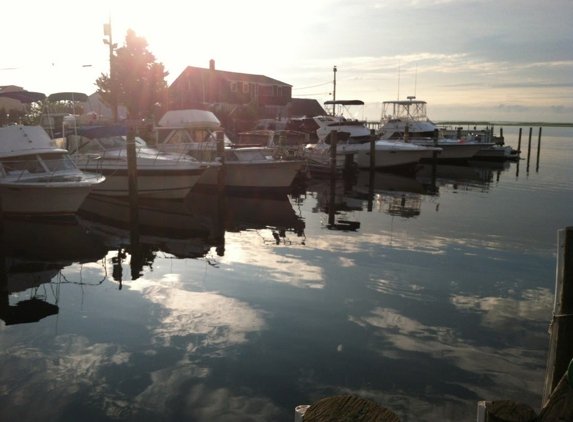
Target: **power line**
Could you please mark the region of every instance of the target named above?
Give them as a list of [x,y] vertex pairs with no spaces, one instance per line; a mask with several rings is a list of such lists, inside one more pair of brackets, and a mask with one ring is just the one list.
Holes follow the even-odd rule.
[[297,88],[291,88],[294,90],[306,89],[313,88],[330,84],[333,82],[331,81],[321,84],[312,86]]

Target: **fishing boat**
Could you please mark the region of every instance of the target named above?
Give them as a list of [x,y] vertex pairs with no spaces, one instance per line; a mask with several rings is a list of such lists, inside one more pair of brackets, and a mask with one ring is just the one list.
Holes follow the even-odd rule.
[[[130,194],[129,188],[128,163],[127,128],[122,126],[81,126],[74,129],[72,133],[66,136],[66,146],[70,153],[73,160],[80,169],[87,171],[98,172],[106,176],[106,181],[94,189],[94,193],[102,195],[115,196],[126,196]],[[182,154],[174,154],[162,152],[150,147],[140,138],[136,138],[135,155],[135,163],[137,178],[137,192],[139,197],[163,199],[182,199],[188,194],[207,168],[192,158]]]
[[225,191],[238,193],[253,192],[274,194],[287,192],[304,165],[304,160],[287,160],[274,158],[265,154],[267,147],[236,147],[225,134],[220,122],[212,112],[204,110],[188,109],[168,111],[159,121],[155,128],[157,137],[155,148],[159,150],[182,155],[187,154],[208,167],[196,186],[195,190],[211,190],[221,182],[219,171],[221,162],[225,163],[224,181]]
[[105,177],[99,174],[81,171],[74,163],[65,149],[58,148],[43,128],[39,126],[12,125],[0,129],[0,204],[3,214],[30,216],[53,216],[75,214],[88,195],[104,183]]
[[[439,147],[443,149],[436,157],[439,161],[452,160],[468,160],[483,148],[493,145],[493,143],[481,143],[457,139],[445,138],[441,135],[438,127],[428,118],[426,113],[427,105],[426,101],[416,100],[414,96],[409,96],[407,100],[384,101],[380,127],[377,132],[382,140],[396,140],[427,147]],[[432,153],[428,152],[422,159],[433,159]]]
[[[314,148],[314,156],[318,156],[317,151],[330,147],[330,137],[333,131],[337,131],[337,153],[344,154],[352,154],[359,168],[366,169],[371,167],[371,142],[374,141],[374,168],[401,168],[415,166],[425,156],[431,156],[433,152],[440,152],[441,149],[432,145],[420,145],[392,140],[380,139],[368,129],[362,120],[345,118],[342,113],[312,117],[317,126],[316,132],[319,141]],[[337,106],[343,107],[350,114],[349,107],[364,105],[361,100],[337,100],[324,103],[333,107],[334,114]]]

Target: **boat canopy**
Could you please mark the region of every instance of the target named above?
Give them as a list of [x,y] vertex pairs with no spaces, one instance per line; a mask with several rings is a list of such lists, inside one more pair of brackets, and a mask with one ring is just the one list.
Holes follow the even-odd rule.
[[360,100],[330,100],[323,103],[326,105],[340,105],[345,106],[360,105],[364,105],[364,102]]
[[0,98],[8,98],[20,101],[22,103],[30,103],[40,101],[46,98],[45,94],[37,92],[31,92],[23,90],[21,91],[15,91],[0,93]]
[[97,138],[101,138],[115,136],[127,136],[127,127],[123,126],[79,126],[76,130],[72,131],[78,135],[88,138],[92,139]]
[[55,93],[48,96],[48,102],[67,101],[88,102],[88,97],[85,93],[73,92],[62,92],[58,93]]
[[159,120],[157,129],[183,129],[198,128],[214,130],[220,128],[221,124],[217,117],[211,112],[206,110],[190,109],[185,110],[175,110],[167,111],[161,119]]

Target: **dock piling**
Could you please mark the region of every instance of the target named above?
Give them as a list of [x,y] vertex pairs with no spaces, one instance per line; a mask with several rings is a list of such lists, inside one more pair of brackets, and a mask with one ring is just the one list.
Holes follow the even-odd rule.
[[538,142],[537,149],[537,153],[536,170],[540,169],[539,168],[540,152],[541,141],[542,127],[539,127]]

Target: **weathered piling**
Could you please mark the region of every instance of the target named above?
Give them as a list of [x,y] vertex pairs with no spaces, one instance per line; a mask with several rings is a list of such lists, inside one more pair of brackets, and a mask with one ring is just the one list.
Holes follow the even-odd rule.
[[527,157],[527,170],[529,170],[530,159],[531,151],[532,132],[532,127],[530,127],[529,132],[528,148]]
[[542,127],[539,127],[539,128],[537,151],[536,170],[540,169],[539,168],[540,154],[541,141]]
[[550,327],[550,342],[543,399],[544,405],[566,371],[573,358],[573,336],[569,333],[573,333],[573,226],[563,229],[559,234],[559,250],[557,266],[556,297],[553,316]]
[[[374,185],[375,175],[375,150],[376,134],[374,129],[370,129],[370,154],[369,185],[368,208],[368,212],[372,212],[373,208]],[[407,139],[407,135],[405,132],[405,139]]]
[[337,166],[336,168],[337,162],[336,158],[337,156],[337,149],[338,135],[336,130],[332,130],[330,134],[330,161],[331,165],[330,184],[329,216],[328,222],[330,227],[333,227],[335,218],[335,200],[336,180],[337,172],[336,174]]
[[498,400],[494,401],[484,401],[478,403],[478,409],[477,422],[534,422],[537,416],[536,412],[529,405],[519,402],[508,400]]
[[517,151],[521,152],[521,146],[522,132],[522,128],[520,128],[519,131],[518,142]]
[[134,250],[138,250],[139,244],[139,207],[138,194],[137,171],[137,163],[135,141],[135,131],[133,126],[129,126],[126,137],[127,143],[126,147],[127,151],[128,177],[130,212],[131,245]]
[[224,132],[220,131],[216,133],[217,145],[216,143],[217,152],[217,156],[219,157],[221,165],[218,170],[218,180],[217,178],[219,192],[224,192],[226,183],[226,169],[225,162],[226,164],[225,155]]
[[367,422],[401,422],[396,414],[387,408],[380,405],[374,402],[360,397],[347,395],[339,395],[323,399],[311,405],[307,409],[302,408],[303,413],[302,418],[297,420],[299,416],[295,414],[295,421],[310,422],[334,422],[338,421]]

